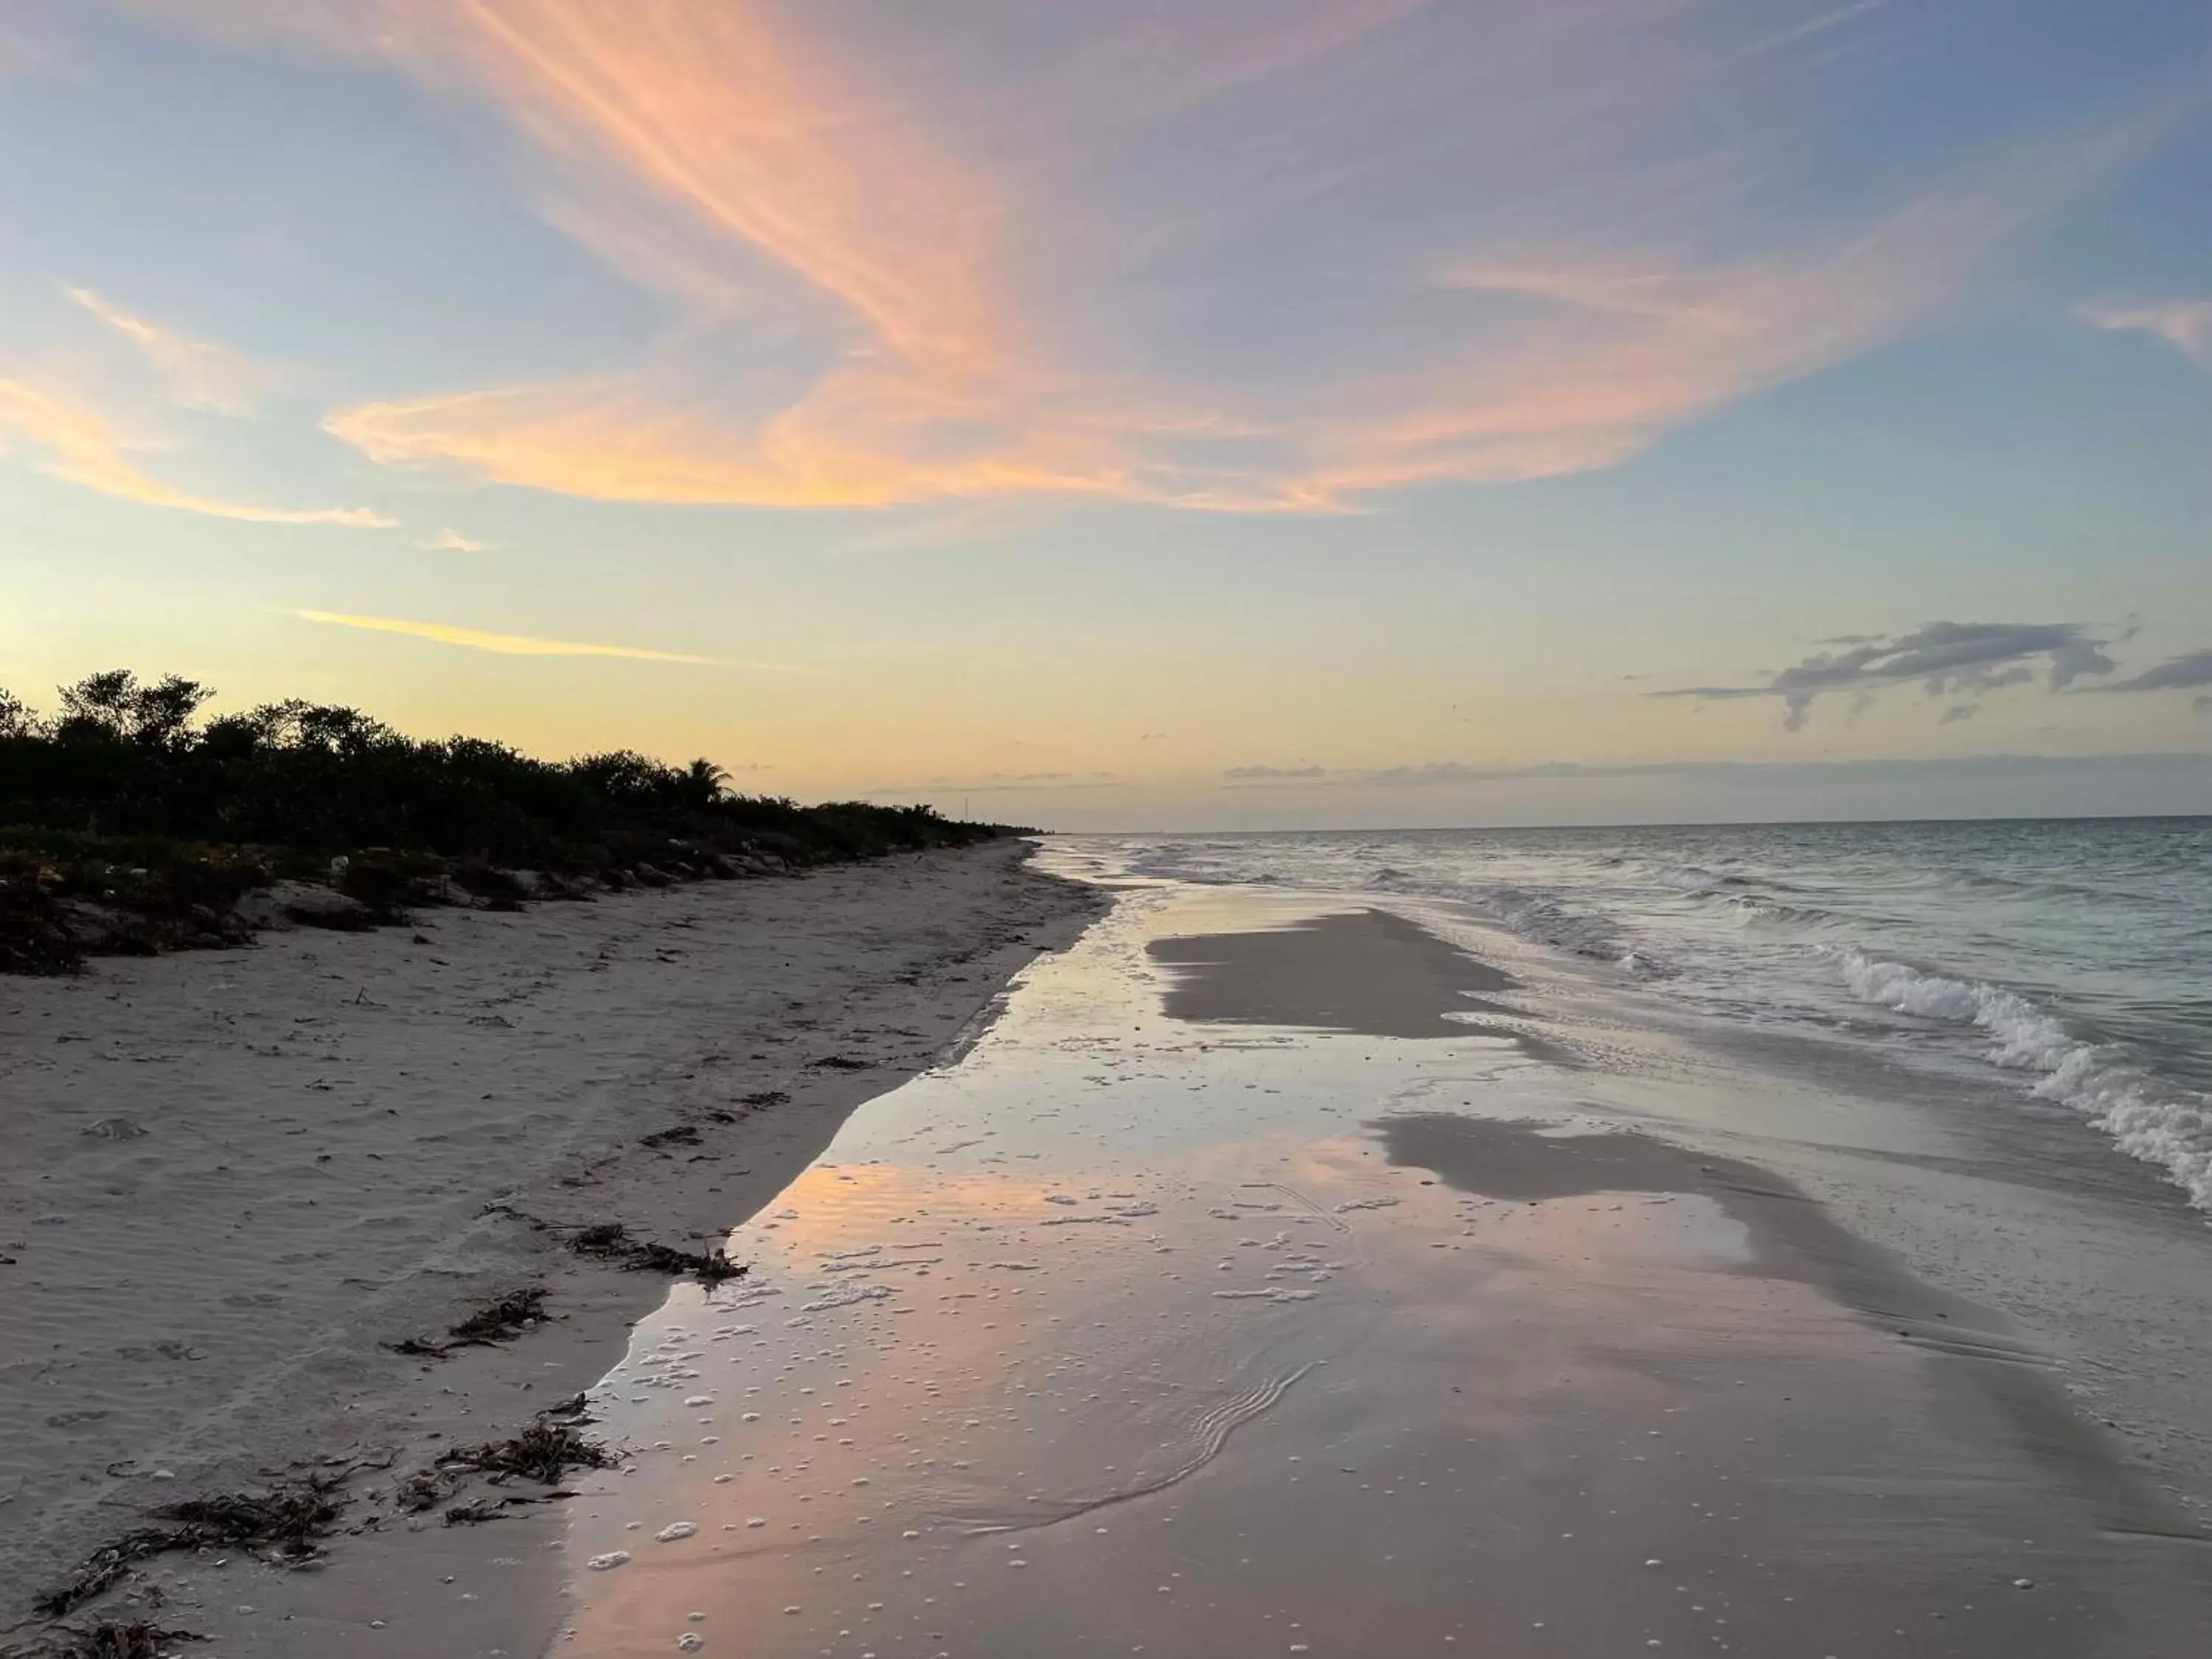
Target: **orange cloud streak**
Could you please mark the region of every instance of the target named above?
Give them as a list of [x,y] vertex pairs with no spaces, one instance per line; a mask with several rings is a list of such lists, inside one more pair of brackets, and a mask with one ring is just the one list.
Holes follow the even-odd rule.
[[859,85],[850,66],[834,75],[759,5],[700,6],[687,0],[632,0],[621,6],[572,3],[572,0],[477,0],[453,9],[440,2],[430,11],[453,16],[452,47],[474,75],[547,149],[592,172],[610,167],[622,191],[641,186],[716,229],[750,245],[850,308],[892,352],[938,374],[983,374],[1005,356],[1010,322],[1006,299],[990,282],[988,243],[1000,209],[974,173],[940,155],[882,86]]
[[125,457],[125,446],[107,422],[94,411],[13,379],[0,378],[0,441],[11,436],[46,452],[52,475],[112,496],[144,504],[247,522],[374,528],[391,528],[396,521],[366,508],[281,509],[199,497],[161,483],[142,472]]
[[210,343],[192,339],[125,311],[88,289],[66,289],[70,300],[136,347],[162,376],[175,399],[185,406],[239,416],[251,411],[266,380],[265,374],[240,355]]
[[697,665],[717,665],[712,659],[629,647],[545,639],[388,617],[302,610],[296,613],[301,619],[316,623],[406,635],[437,643],[508,655],[614,658]]
[[[1007,92],[1038,137],[1035,154],[949,137],[966,127],[924,63],[879,75],[814,11],[769,0],[331,0],[312,32],[491,98],[538,143],[557,179],[548,216],[615,264],[694,307],[684,362],[596,379],[382,401],[333,412],[326,428],[385,465],[448,465],[484,480],[600,499],[835,508],[1021,494],[1080,495],[1232,512],[1328,512],[1409,483],[1527,479],[1619,465],[1685,422],[1898,337],[1930,315],[1999,240],[2099,173],[2142,135],[2033,156],[2021,178],[1983,179],[1923,200],[1866,231],[1702,270],[1680,255],[1640,274],[1609,252],[1540,263],[1504,258],[1510,236],[1449,276],[1484,319],[1398,367],[1281,367],[1273,392],[1233,399],[1078,365],[1145,343],[1101,339],[1113,296],[1084,290],[1098,273],[1050,257],[1064,233],[1109,251],[1148,245],[1144,223],[1099,227],[1060,216],[1091,164],[1125,137],[1129,112],[1238,95],[1280,74],[1328,75],[1334,57],[1434,12],[1414,0],[1261,7],[1194,22],[1166,7],[1094,27],[1042,112]],[[1668,29],[1672,0],[1609,0],[1560,22],[1459,16],[1471,64],[1486,42],[1532,67],[1437,113],[1433,141],[1472,155],[1550,131],[1565,90],[1589,106],[1575,149],[1629,167],[1637,129],[1619,110],[1713,96],[1710,76],[1744,56]],[[1370,63],[1285,107],[1249,148],[1280,163],[1290,185],[1380,169],[1392,157],[1312,151],[1303,136],[1318,116],[1354,132],[1345,107],[1386,84]],[[712,348],[750,343],[727,329],[739,311],[746,325],[818,343],[830,362],[766,412],[737,413]],[[1378,324],[1402,310],[1409,249],[1379,244],[1362,276]],[[1753,46],[1766,56],[1881,11],[1862,0]],[[1249,203],[1204,196],[1184,231],[1224,237]],[[302,34],[275,0],[233,0],[232,25]],[[1502,324],[1485,297],[1538,301],[1552,313]],[[1620,179],[1566,175],[1561,200]],[[1057,268],[1063,289],[1048,305],[1031,289]],[[1409,74],[1401,84],[1442,96],[1443,80]],[[1484,204],[1442,200],[1442,222]],[[1684,167],[1728,173],[1729,157]]]
[[1020,452],[925,459],[902,450],[915,437],[893,412],[907,388],[888,375],[876,381],[883,407],[870,427],[842,430],[810,403],[750,426],[671,400],[632,380],[527,386],[365,405],[333,414],[326,428],[383,465],[456,465],[490,481],[600,500],[788,507],[866,507],[949,497],[1034,492],[1127,495],[1128,480],[1074,441],[1032,435]]

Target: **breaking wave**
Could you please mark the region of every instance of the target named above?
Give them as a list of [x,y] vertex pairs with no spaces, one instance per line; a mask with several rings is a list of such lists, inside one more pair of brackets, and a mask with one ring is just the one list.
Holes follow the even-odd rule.
[[2052,1014],[2015,991],[1976,981],[1954,979],[1847,949],[1838,958],[1846,986],[1860,1001],[1917,1018],[1976,1027],[1988,1040],[1987,1059],[2003,1068],[2040,1073],[2033,1092],[2075,1108],[2130,1156],[2163,1169],[2197,1207],[2212,1210],[2212,1103],[2174,1089],[2128,1060],[2113,1046],[2079,1040]]

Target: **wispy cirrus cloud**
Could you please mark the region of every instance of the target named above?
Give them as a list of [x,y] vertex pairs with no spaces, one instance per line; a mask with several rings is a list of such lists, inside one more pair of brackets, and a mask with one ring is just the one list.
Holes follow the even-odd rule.
[[270,374],[240,354],[215,343],[190,337],[122,309],[87,288],[69,288],[64,291],[71,301],[136,348],[161,376],[173,399],[184,407],[237,416],[252,413],[272,381]]
[[445,551],[473,554],[489,550],[489,543],[470,538],[450,527],[445,527],[435,536],[420,541],[416,544],[423,550]]
[[1875,639],[1842,650],[1817,653],[1754,684],[1676,688],[1645,693],[1650,697],[1711,701],[1772,698],[1784,704],[1786,728],[1801,730],[1819,697],[1840,693],[1866,693],[1918,681],[1929,696],[1992,690],[2027,683],[2040,666],[2052,691],[2062,690],[2084,678],[2109,674],[2118,667],[2105,648],[2111,642],[2089,624],[2075,623],[2033,624],[1932,622],[1906,635]]
[[72,483],[140,504],[252,523],[373,528],[392,528],[396,520],[368,508],[283,508],[203,497],[165,484],[143,472],[128,457],[126,444],[105,416],[80,402],[12,378],[0,378],[0,447],[11,440],[44,453],[47,471]]
[[2086,322],[2106,331],[2144,332],[2162,340],[2200,368],[2212,372],[2212,300],[2189,300],[2132,306],[2106,303],[2084,307],[2077,314]]
[[[920,36],[904,7],[673,0],[325,0],[315,5],[159,3],[203,27],[346,51],[495,106],[534,147],[536,192],[547,219],[676,307],[684,349],[544,383],[436,387],[334,410],[327,428],[380,464],[592,498],[806,508],[1039,495],[1230,512],[1342,513],[1413,484],[1545,478],[1620,465],[1687,422],[1900,337],[1938,316],[1984,258],[2170,125],[2163,107],[2109,130],[2017,146],[2002,167],[1955,151],[1833,202],[1812,191],[1765,222],[1747,204],[1794,164],[1790,115],[1746,93],[1783,83],[1843,105],[1912,36],[1898,7],[1807,0],[1722,10],[1658,0],[1473,9],[1393,0],[1246,0],[1043,9],[1011,34],[997,14],[948,4]],[[1255,303],[1294,320],[1300,349],[1257,358],[1220,343],[1248,330]],[[1352,198],[1389,209],[1346,218]],[[1147,146],[1172,132],[1173,165]]]
[[629,376],[482,391],[356,406],[330,416],[326,429],[383,465],[454,468],[487,481],[605,501],[781,507],[866,507],[942,499],[1032,493],[1127,496],[1130,477],[1069,434],[1039,431],[990,453],[928,458],[908,453],[907,441],[932,418],[914,387],[870,368],[821,385],[802,402],[763,422]]
[[1977,181],[1916,202],[1860,234],[1741,263],[1689,264],[1665,256],[1569,252],[1504,264],[1482,257],[1445,267],[1438,283],[1480,301],[1533,304],[1538,313],[1442,354],[1434,368],[1387,383],[1388,402],[1401,413],[1364,418],[1328,433],[1302,487],[1317,498],[1332,499],[1433,481],[1516,482],[1607,468],[1636,457],[1672,430],[1743,398],[1849,360],[1925,324],[1993,247],[2049,204],[2050,184],[2021,178]]
[[445,645],[506,655],[543,657],[601,657],[705,666],[723,665],[714,659],[621,645],[558,640],[471,629],[429,622],[302,609],[294,613],[301,620],[315,623],[409,636]]

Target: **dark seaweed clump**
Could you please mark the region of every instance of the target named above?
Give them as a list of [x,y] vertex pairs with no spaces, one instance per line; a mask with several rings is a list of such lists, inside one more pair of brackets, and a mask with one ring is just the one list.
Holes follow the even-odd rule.
[[145,1620],[104,1621],[80,1630],[65,1630],[35,1650],[44,1659],[166,1659],[183,1644],[207,1639],[195,1632],[161,1628]]
[[570,1249],[576,1254],[610,1261],[632,1271],[657,1272],[674,1277],[690,1273],[709,1286],[745,1274],[747,1265],[732,1261],[720,1246],[708,1252],[679,1250],[663,1244],[634,1239],[621,1223],[606,1223],[584,1228],[571,1237]]
[[[587,1419],[586,1397],[580,1393],[545,1409],[526,1429],[506,1439],[448,1449],[431,1468],[411,1474],[398,1484],[393,1498],[403,1511],[421,1515],[444,1503],[469,1474],[483,1474],[496,1483],[520,1476],[555,1488],[571,1468],[611,1467],[618,1460],[611,1449],[585,1435],[580,1427]],[[556,1490],[533,1497],[484,1498],[451,1504],[442,1516],[447,1526],[476,1524],[498,1518],[508,1507],[571,1495]]]
[[588,1437],[574,1424],[543,1417],[507,1439],[451,1450],[440,1460],[441,1468],[483,1473],[495,1478],[522,1477],[549,1486],[556,1486],[570,1469],[609,1468],[617,1460],[606,1446]]
[[155,1519],[171,1524],[139,1527],[94,1553],[65,1582],[36,1600],[35,1610],[51,1618],[65,1614],[112,1587],[137,1562],[164,1553],[220,1548],[248,1550],[274,1562],[298,1565],[317,1558],[321,1542],[333,1530],[344,1506],[337,1477],[311,1477],[263,1493],[226,1494],[185,1501],[152,1510]]
[[547,1320],[544,1306],[547,1293],[544,1289],[532,1288],[510,1293],[483,1307],[449,1328],[447,1341],[441,1343],[414,1336],[386,1346],[393,1352],[414,1357],[438,1358],[457,1346],[489,1345],[509,1340]]

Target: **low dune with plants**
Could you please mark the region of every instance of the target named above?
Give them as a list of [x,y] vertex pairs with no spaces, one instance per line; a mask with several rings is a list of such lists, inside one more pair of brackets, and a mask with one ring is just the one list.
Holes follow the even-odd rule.
[[732,793],[725,770],[703,757],[678,767],[626,749],[550,762],[487,738],[410,738],[360,710],[295,699],[206,718],[213,689],[176,675],[152,681],[115,669],[64,687],[50,716],[0,690],[0,972],[71,972],[88,956],[238,945],[264,926],[361,928],[399,922],[416,906],[495,908],[690,880],[767,876],[898,852],[963,845],[1016,833],[1011,827],[947,820],[930,808],[849,801],[805,806],[788,799]]

